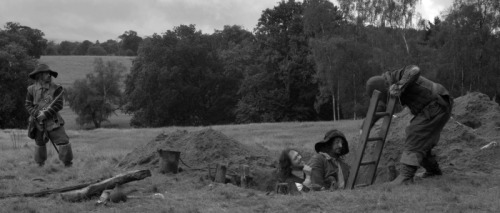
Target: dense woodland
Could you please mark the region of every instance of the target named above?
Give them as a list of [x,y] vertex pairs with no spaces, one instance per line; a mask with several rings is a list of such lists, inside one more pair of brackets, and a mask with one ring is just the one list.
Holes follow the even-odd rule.
[[10,22],[0,32],[0,128],[21,127],[25,125],[27,113],[16,110],[23,106],[27,75],[41,55],[136,55],[133,66],[126,78],[121,109],[133,115],[131,125],[141,127],[154,127],[172,125],[202,125],[236,123],[327,120],[348,119],[363,117],[367,108],[368,96],[365,92],[365,81],[370,77],[388,70],[411,64],[420,66],[424,76],[443,84],[456,97],[471,91],[480,91],[498,101],[500,89],[500,3],[496,0],[455,0],[453,6],[444,11],[442,17],[431,20],[419,19],[415,11],[418,0],[339,0],[338,6],[327,0],[306,0],[299,2],[289,0],[280,2],[274,7],[263,11],[256,27],[251,32],[239,26],[227,26],[210,34],[204,34],[193,25],[181,25],[162,33],[140,38],[133,29],[119,36],[119,40],[109,40],[103,43],[86,41],[80,42],[47,42],[42,31]]

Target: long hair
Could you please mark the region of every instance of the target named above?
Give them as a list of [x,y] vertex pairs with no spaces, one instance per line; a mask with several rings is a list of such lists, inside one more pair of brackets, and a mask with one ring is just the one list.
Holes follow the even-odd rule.
[[294,151],[298,152],[297,150],[289,148],[285,148],[281,153],[279,157],[278,166],[278,177],[277,177],[279,181],[284,181],[289,177],[291,177],[292,173],[292,160],[291,160],[289,155],[290,151]]

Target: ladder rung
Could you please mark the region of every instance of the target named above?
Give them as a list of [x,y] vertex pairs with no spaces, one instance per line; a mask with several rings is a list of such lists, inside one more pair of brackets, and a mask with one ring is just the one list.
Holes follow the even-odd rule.
[[368,161],[366,162],[361,162],[360,164],[361,166],[368,165],[376,164],[376,161]]
[[368,138],[367,141],[381,141],[384,139],[381,137],[377,137],[373,138]]
[[386,112],[377,112],[376,114],[375,112],[375,117],[391,116],[390,115],[390,113]]

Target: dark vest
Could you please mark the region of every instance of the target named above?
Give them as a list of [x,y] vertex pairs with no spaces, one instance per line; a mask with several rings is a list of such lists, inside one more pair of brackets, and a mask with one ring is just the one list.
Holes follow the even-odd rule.
[[416,115],[421,112],[423,108],[436,99],[436,97],[433,93],[433,82],[429,80],[424,77],[420,76],[415,82],[410,84],[405,88],[403,93],[401,94],[400,99],[402,105],[406,105],[410,110],[413,115]]

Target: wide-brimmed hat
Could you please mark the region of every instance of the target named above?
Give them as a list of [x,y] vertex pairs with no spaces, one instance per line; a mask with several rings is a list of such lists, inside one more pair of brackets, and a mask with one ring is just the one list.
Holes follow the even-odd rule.
[[342,139],[342,151],[338,154],[341,156],[346,154],[349,153],[349,149],[347,141],[345,135],[340,131],[335,129],[329,131],[325,134],[324,139],[316,143],[314,148],[316,152],[319,152],[322,148],[330,143],[333,143],[333,139],[337,138],[337,137]]
[[29,78],[34,79],[35,79],[36,74],[44,72],[49,72],[52,77],[57,78],[58,74],[58,73],[52,70],[51,70],[49,66],[45,64],[40,64],[35,68],[36,69],[29,74]]

